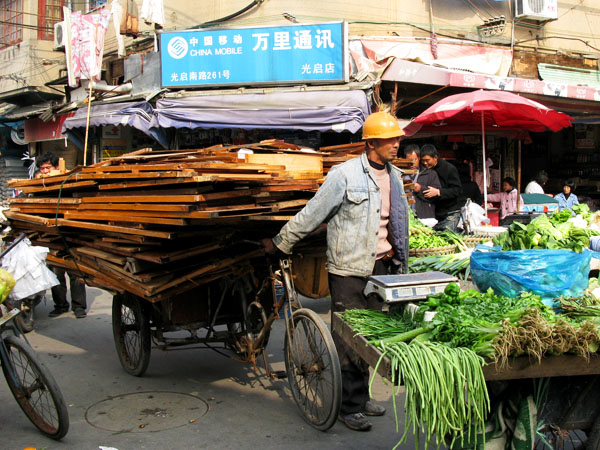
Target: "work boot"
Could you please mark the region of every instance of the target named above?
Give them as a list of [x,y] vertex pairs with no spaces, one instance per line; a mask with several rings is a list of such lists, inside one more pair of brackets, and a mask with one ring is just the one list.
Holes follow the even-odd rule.
[[57,317],[67,312],[68,312],[68,307],[56,307],[47,315],[50,317]]
[[84,318],[88,315],[87,314],[84,308],[79,308],[73,311],[76,318]]
[[385,408],[377,404],[371,400],[368,400],[365,405],[363,411],[363,413],[367,416],[381,416],[385,414]]
[[349,429],[357,431],[368,431],[371,429],[372,425],[365,415],[362,413],[353,413],[349,414],[339,414],[339,420],[345,424]]

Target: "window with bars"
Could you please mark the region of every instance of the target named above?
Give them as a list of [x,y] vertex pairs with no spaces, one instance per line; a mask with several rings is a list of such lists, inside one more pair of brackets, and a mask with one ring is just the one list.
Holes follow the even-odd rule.
[[54,36],[54,24],[61,21],[63,18],[62,8],[65,2],[64,0],[38,0],[38,39],[43,40],[53,40]]
[[106,5],[108,2],[108,0],[90,0],[90,10],[97,9],[101,7]]
[[0,0],[0,49],[19,43],[23,40],[23,0]]
[[80,11],[83,13],[87,13],[108,5],[108,0],[67,0],[66,5],[73,11]]

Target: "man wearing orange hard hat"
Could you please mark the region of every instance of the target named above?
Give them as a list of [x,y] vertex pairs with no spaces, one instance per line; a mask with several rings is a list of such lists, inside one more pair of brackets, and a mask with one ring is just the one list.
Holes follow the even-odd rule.
[[[365,151],[359,156],[332,168],[327,175],[325,182],[306,206],[289,221],[273,239],[264,239],[265,250],[269,253],[280,251],[289,255],[296,243],[319,227],[323,223],[327,223],[327,265],[332,307],[332,312],[339,312],[349,309],[381,309],[382,303],[377,299],[365,297],[363,293],[369,275],[383,275],[393,273],[406,273],[408,258],[408,206],[402,179],[402,171],[389,163],[397,156],[400,140],[404,133],[395,117],[385,112],[377,112],[368,116],[364,123],[362,137],[365,142]],[[385,409],[371,401],[368,394],[369,367],[345,345],[334,337],[341,367],[343,388],[341,409],[339,418],[351,430],[368,431],[372,425],[367,416],[384,415]]]

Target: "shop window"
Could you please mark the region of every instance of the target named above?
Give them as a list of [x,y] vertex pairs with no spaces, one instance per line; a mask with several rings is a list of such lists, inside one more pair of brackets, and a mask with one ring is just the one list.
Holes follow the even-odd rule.
[[92,10],[97,9],[106,5],[107,5],[108,1],[109,0],[90,0],[90,10]]
[[108,5],[108,0],[66,0],[66,6],[70,8],[71,11],[80,11],[85,14],[91,12],[100,8]]
[[0,0],[0,48],[4,48],[22,42],[23,38],[22,32],[23,28],[23,0]]
[[63,0],[38,0],[38,39],[43,40],[53,40],[54,36],[54,24],[61,21],[63,18],[62,8],[66,2]]

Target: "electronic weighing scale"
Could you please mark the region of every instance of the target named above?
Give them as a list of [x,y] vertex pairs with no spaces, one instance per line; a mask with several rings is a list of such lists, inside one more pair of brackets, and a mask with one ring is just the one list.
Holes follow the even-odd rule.
[[425,300],[427,296],[442,293],[449,283],[458,281],[457,277],[437,271],[407,274],[385,275],[374,275],[369,277],[363,295],[376,294],[387,304]]

